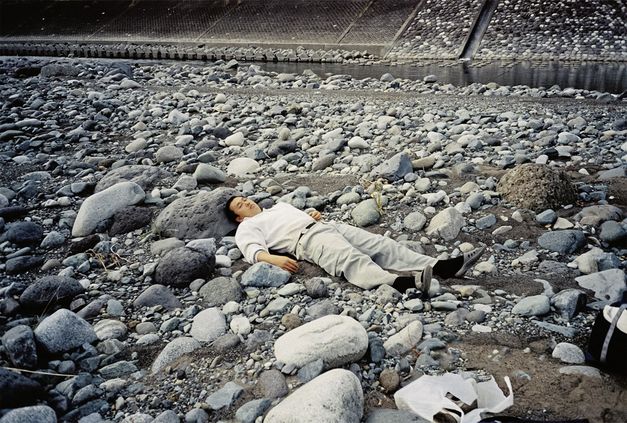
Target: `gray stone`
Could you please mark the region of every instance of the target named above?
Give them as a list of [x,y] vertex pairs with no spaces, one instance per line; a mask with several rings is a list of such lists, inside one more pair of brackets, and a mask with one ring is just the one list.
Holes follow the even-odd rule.
[[137,203],[144,200],[145,194],[143,190],[139,185],[132,182],[121,182],[110,187],[87,198],[81,206],[74,222],[71,234],[75,237],[79,237],[91,234],[97,227],[99,223],[111,217],[118,211],[126,207]]
[[576,199],[576,192],[568,176],[564,171],[555,169],[547,165],[535,164],[523,164],[507,172],[500,180],[496,189],[502,195],[504,199],[522,208],[530,209],[535,211],[562,207],[560,206],[574,203]]
[[268,412],[264,422],[269,423],[289,422],[310,423],[359,423],[363,414],[363,393],[359,380],[352,372],[342,369],[334,369],[322,374],[297,390]]
[[141,165],[132,165],[128,166],[123,166],[109,171],[106,176],[99,181],[95,188],[95,192],[100,192],[120,182],[129,181],[133,182],[140,186],[144,191],[148,191],[155,187],[156,184],[161,182],[166,178],[170,176],[170,173],[155,166]]
[[312,305],[307,308],[307,314],[313,318],[313,319],[317,319],[324,316],[331,315],[335,315],[340,313],[340,309],[333,301],[329,300],[324,300]]
[[322,359],[318,359],[307,364],[301,368],[299,370],[297,374],[298,379],[302,382],[306,383],[318,376],[323,372],[324,368],[324,362]]
[[227,327],[224,314],[218,308],[209,308],[199,313],[194,317],[191,328],[190,333],[194,339],[204,342],[211,342],[226,332]]
[[202,286],[198,292],[199,296],[203,298],[208,306],[221,306],[231,301],[240,301],[242,295],[241,286],[235,279],[227,277],[219,277],[209,281]]
[[571,364],[581,364],[585,363],[585,356],[583,352],[580,348],[573,344],[564,342],[562,342],[556,345],[552,353],[552,357],[560,360],[561,362]]
[[159,354],[151,366],[151,373],[154,374],[158,373],[177,359],[184,355],[192,352],[201,347],[200,342],[190,337],[180,337],[173,340],[165,346],[165,347]]
[[416,211],[410,213],[404,218],[403,223],[406,228],[411,231],[415,231],[416,232],[421,230],[424,226],[427,220],[425,216],[421,213]]
[[582,276],[575,278],[580,287],[594,291],[595,297],[605,301],[612,302],[618,301],[622,297],[622,293],[626,290],[625,277],[624,271],[620,269],[610,269],[604,271]]
[[120,378],[129,375],[139,370],[136,365],[128,361],[123,360],[108,365],[103,367],[99,369],[99,372],[102,377],[106,379],[111,379]]
[[547,314],[550,310],[550,302],[548,297],[544,295],[536,295],[523,298],[512,308],[512,313],[515,314],[528,317],[531,316],[539,316]]
[[423,324],[419,321],[413,321],[400,331],[392,336],[386,341],[384,343],[384,347],[388,355],[395,356],[400,356],[406,353],[416,346],[421,339],[423,334]]
[[455,239],[458,235],[461,229],[465,224],[465,220],[463,216],[459,211],[452,207],[448,207],[440,212],[432,218],[430,223],[426,230],[427,235],[432,236],[437,235],[444,239],[449,241]]
[[401,179],[407,174],[413,171],[411,160],[407,154],[403,153],[398,153],[374,168],[369,175],[374,178],[384,178],[391,182]]
[[79,68],[72,64],[58,63],[50,63],[42,67],[39,75],[42,77],[63,76],[77,76],[80,72]]
[[291,276],[289,272],[268,263],[258,262],[249,267],[242,275],[240,281],[243,286],[258,287],[278,287],[287,283]]
[[282,397],[288,394],[289,390],[285,377],[279,370],[271,369],[261,373],[258,378],[256,388],[262,397],[273,399]]
[[51,231],[48,235],[45,236],[40,245],[41,248],[48,249],[53,249],[58,247],[64,244],[66,239],[64,235],[59,232],[55,231]]
[[380,213],[378,209],[376,201],[373,199],[368,199],[361,202],[351,211],[351,215],[354,221],[357,226],[364,227],[372,225],[378,222],[380,218]]
[[276,358],[284,363],[299,367],[321,358],[325,364],[325,368],[331,368],[354,362],[364,356],[368,347],[368,337],[364,328],[355,320],[346,316],[328,315],[298,327],[280,337],[275,343],[274,348]]
[[195,170],[193,175],[196,179],[199,184],[212,184],[221,183],[226,180],[226,176],[224,172],[214,166],[207,164],[203,163],[199,163]]
[[574,337],[577,333],[576,329],[572,327],[567,327],[546,322],[542,321],[534,320],[534,324],[546,330],[557,333],[561,334],[563,336],[570,338]]
[[548,209],[536,215],[536,220],[539,224],[544,225],[550,225],[554,223],[557,219],[557,214],[553,209]]
[[615,221],[622,219],[623,214],[621,208],[611,205],[596,205],[585,207],[573,217],[582,224],[595,226],[600,224],[603,222],[612,220]]
[[117,320],[109,319],[104,319],[94,324],[94,330],[99,340],[116,339],[120,339],[126,336],[128,329],[126,325],[122,322]]
[[169,204],[157,217],[154,224],[154,231],[164,237],[174,237],[181,239],[214,238],[219,239],[235,229],[236,225],[229,220],[224,210],[227,200],[238,193],[235,189],[225,188],[218,188],[210,192],[202,191],[195,195],[178,199]]
[[244,390],[241,386],[233,382],[227,382],[223,387],[209,396],[206,400],[207,403],[212,410],[219,410],[223,408],[229,408],[239,397]]
[[57,423],[57,418],[55,412],[52,408],[44,405],[40,405],[36,406],[30,406],[11,410],[0,419],[0,423]]
[[586,239],[584,233],[579,230],[561,230],[559,231],[554,231],[545,233],[538,238],[538,243],[542,248],[562,254],[571,254],[573,253],[585,245]]
[[109,229],[109,234],[112,236],[120,234],[125,234],[132,231],[146,227],[151,223],[153,216],[154,210],[150,208],[130,206],[117,211],[112,218],[112,223]]
[[308,295],[313,298],[320,298],[328,296],[328,289],[324,281],[320,278],[314,278],[307,280],[304,284]]
[[182,308],[182,304],[174,294],[165,286],[157,284],[149,287],[145,290],[132,302],[135,307],[152,307],[157,305],[161,305],[167,310],[173,310],[178,308]]
[[187,287],[194,280],[200,278],[206,278],[213,272],[215,264],[215,255],[207,256],[203,253],[186,247],[181,247],[170,251],[160,259],[155,271],[155,281],[160,284],[178,287]]
[[601,240],[610,244],[620,244],[624,245],[627,244],[627,230],[620,223],[613,221],[605,221],[601,226],[601,231],[600,235]]
[[42,310],[45,308],[53,306],[57,304],[67,304],[76,296],[82,294],[85,290],[77,280],[67,276],[46,276],[37,280],[29,286],[21,295],[19,301],[22,306],[29,309]]
[[43,237],[43,227],[37,223],[25,221],[27,222],[18,222],[9,224],[6,233],[6,239],[19,246],[36,245],[42,241]]
[[550,302],[560,313],[563,319],[569,320],[573,318],[579,311],[583,310],[586,304],[587,300],[586,294],[577,289],[565,289],[552,296]]
[[488,215],[480,218],[476,220],[475,227],[476,225],[477,229],[483,230],[488,228],[494,226],[497,222],[496,216],[494,214],[490,214]]
[[242,423],[255,423],[256,419],[264,414],[267,409],[271,406],[271,400],[263,398],[247,402],[238,409],[235,414],[235,418],[237,422]]
[[155,163],[166,163],[180,160],[183,156],[183,150],[173,145],[167,145],[158,149],[155,154]]
[[44,319],[36,328],[33,332],[38,343],[42,345],[48,352],[55,354],[69,351],[80,346],[85,343],[89,343],[94,342],[97,338],[96,334],[91,326],[86,321],[67,309],[61,309]]
[[34,335],[30,327],[23,325],[18,325],[8,330],[1,338],[2,344],[9,359],[14,366],[18,368],[32,369],[36,368],[38,359]]
[[21,256],[13,258],[7,260],[5,270],[7,274],[16,274],[24,272],[34,268],[41,265],[44,261],[44,257],[40,256]]
[[382,284],[377,287],[375,294],[376,302],[384,305],[388,303],[397,303],[401,298],[401,293],[394,288],[390,285]]
[[152,423],[180,423],[180,419],[178,415],[175,411],[171,410],[166,410],[160,414],[156,416],[156,417]]
[[186,413],[185,418],[185,423],[209,423],[209,414],[204,410],[199,408],[195,408]]

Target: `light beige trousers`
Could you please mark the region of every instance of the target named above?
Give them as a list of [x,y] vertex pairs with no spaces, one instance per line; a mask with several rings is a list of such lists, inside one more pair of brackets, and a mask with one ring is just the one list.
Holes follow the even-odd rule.
[[297,259],[304,260],[319,265],[328,273],[335,276],[343,276],[351,283],[364,289],[371,289],[382,284],[392,284],[398,275],[386,271],[409,272],[422,270],[426,266],[435,264],[437,259],[417,253],[389,238],[369,232],[353,226],[334,222],[318,222],[302,235],[296,247],[295,255]]

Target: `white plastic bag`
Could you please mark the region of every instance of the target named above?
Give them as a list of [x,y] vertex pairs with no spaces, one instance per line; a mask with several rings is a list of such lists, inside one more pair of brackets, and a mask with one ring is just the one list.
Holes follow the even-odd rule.
[[[431,422],[436,414],[442,412],[452,415],[459,423],[477,423],[482,419],[481,414],[485,412],[499,413],[513,405],[513,394],[510,380],[507,376],[504,379],[509,391],[509,395],[505,396],[493,378],[485,382],[478,383],[473,379],[465,379],[459,374],[448,373],[440,376],[423,376],[395,393],[394,397],[398,409],[412,412]],[[453,401],[445,396],[449,393],[464,403],[469,405],[477,400],[477,408],[466,414]]]

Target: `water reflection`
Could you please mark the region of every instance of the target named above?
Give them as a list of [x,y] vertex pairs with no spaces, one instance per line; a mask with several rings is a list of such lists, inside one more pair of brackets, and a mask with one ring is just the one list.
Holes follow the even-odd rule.
[[523,85],[548,88],[556,84],[563,88],[571,87],[579,89],[594,90],[619,94],[627,89],[627,63],[609,62],[611,63],[585,62],[572,63],[564,62],[503,62],[499,61],[487,62],[441,62],[416,65],[400,65],[396,66],[376,65],[371,66],[315,63],[264,63],[262,67],[269,71],[292,73],[300,73],[306,69],[310,69],[323,78],[326,73],[335,74],[351,74],[356,80],[369,77],[378,78],[383,74],[388,72],[397,77],[408,79],[421,79],[430,74],[436,75],[439,83],[449,83],[459,86],[465,86],[476,82],[483,83],[495,82],[501,85]]

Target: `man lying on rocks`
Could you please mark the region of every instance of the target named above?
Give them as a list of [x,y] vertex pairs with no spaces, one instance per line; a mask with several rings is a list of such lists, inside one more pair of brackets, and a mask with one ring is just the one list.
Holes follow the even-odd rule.
[[[462,277],[481,256],[485,247],[477,248],[453,259],[441,260],[417,253],[391,239],[346,224],[323,221],[319,211],[304,212],[286,203],[279,203],[268,209],[262,209],[256,202],[241,196],[233,196],[225,205],[227,217],[238,225],[235,237],[236,243],[248,263],[266,262],[293,273],[299,270],[299,263],[289,256],[270,254],[270,250],[291,255],[298,260],[304,260],[322,267],[327,273],[337,276],[343,275],[350,283],[367,290],[383,284],[388,284],[403,293],[412,288],[419,289],[424,297],[428,295],[432,274],[442,278]],[[412,276],[399,276],[386,270],[415,274]]]

